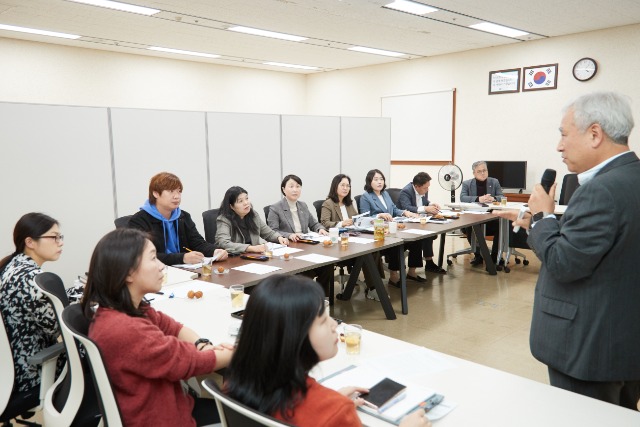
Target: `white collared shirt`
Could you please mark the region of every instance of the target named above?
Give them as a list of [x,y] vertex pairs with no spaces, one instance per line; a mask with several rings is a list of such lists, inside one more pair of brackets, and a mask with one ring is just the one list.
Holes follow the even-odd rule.
[[422,197],[416,190],[414,185],[413,187],[416,199],[416,203],[417,211],[418,213],[423,212],[425,212],[425,207],[423,204]]
[[584,185],[590,181],[602,168],[615,159],[623,155],[632,152],[630,151],[626,151],[624,152],[609,158],[599,164],[588,170],[577,175],[580,185]]

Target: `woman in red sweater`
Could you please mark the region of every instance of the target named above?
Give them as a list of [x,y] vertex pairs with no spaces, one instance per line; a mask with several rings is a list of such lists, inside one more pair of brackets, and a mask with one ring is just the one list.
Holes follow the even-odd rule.
[[[301,427],[311,426],[340,427],[362,426],[355,408],[363,402],[355,392],[368,392],[364,388],[350,387],[335,391],[321,385],[307,374],[318,363],[336,356],[338,339],[335,320],[325,311],[323,290],[307,277],[275,275],[262,281],[252,293],[246,308],[239,341],[232,361],[229,367],[225,390],[229,396],[259,411]],[[424,411],[420,409],[404,418],[400,427],[429,426],[430,422],[424,415]]]
[[144,298],[144,294],[158,291],[162,288],[164,264],[157,259],[155,247],[143,232],[131,229],[118,229],[105,235],[97,245],[91,259],[86,287],[82,302],[85,315],[92,320],[88,335],[100,348],[125,426],[191,426],[211,424],[219,421],[214,400],[195,398],[185,392],[180,381],[198,375],[207,374],[228,365],[233,353],[233,344],[224,344],[215,346],[172,318],[153,309]]

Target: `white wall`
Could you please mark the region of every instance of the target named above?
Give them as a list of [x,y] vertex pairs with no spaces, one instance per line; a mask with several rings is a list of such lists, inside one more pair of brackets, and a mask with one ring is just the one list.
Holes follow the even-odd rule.
[[[538,182],[545,168],[557,169],[559,180],[567,171],[555,149],[559,136],[558,130],[562,107],[578,95],[597,90],[615,90],[626,94],[632,98],[635,119],[640,123],[640,88],[636,70],[640,69],[640,24],[620,28],[422,59],[370,67],[309,75],[307,87],[307,114],[321,115],[330,114],[356,116],[374,116],[380,114],[380,97],[397,94],[420,93],[453,87],[457,88],[457,100],[455,162],[462,168],[465,178],[471,176],[471,163],[476,160],[528,160],[528,185]],[[490,71],[552,63],[559,63],[558,89],[514,94],[488,95],[488,75]],[[435,181],[439,167],[429,166],[395,166],[391,167],[390,186],[397,187],[405,186],[420,169],[428,172]],[[572,78],[571,70],[575,61],[586,56],[596,59],[600,68],[595,78],[584,84]],[[450,196],[433,181],[429,197],[438,201],[448,201]],[[631,138],[631,148],[637,150],[640,130],[636,129]]]

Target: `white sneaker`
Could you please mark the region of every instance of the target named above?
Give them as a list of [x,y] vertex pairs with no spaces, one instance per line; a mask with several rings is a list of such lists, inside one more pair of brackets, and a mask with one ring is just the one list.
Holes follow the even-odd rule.
[[365,291],[365,295],[367,299],[374,300],[379,302],[381,300],[380,299],[375,288],[371,289],[367,288]]

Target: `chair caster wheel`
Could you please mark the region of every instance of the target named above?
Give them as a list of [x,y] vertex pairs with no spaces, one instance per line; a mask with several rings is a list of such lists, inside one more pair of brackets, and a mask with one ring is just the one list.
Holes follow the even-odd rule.
[[520,264],[521,262],[522,261],[518,258],[515,258],[515,264]]
[[335,299],[342,301],[347,301],[347,298],[342,295],[344,294],[340,293],[335,296]]
[[453,262],[449,259],[447,259],[447,264],[448,266],[452,266],[453,264]]
[[527,266],[528,264],[529,266],[529,261],[525,259],[524,261],[523,259],[523,265]]
[[457,259],[457,255],[452,255],[451,257],[455,259]]
[[506,266],[504,268],[504,272],[506,273],[510,273],[510,268]]
[[[501,265],[496,265],[496,271],[501,271],[503,270],[503,266]],[[506,270],[506,267],[505,268]]]

